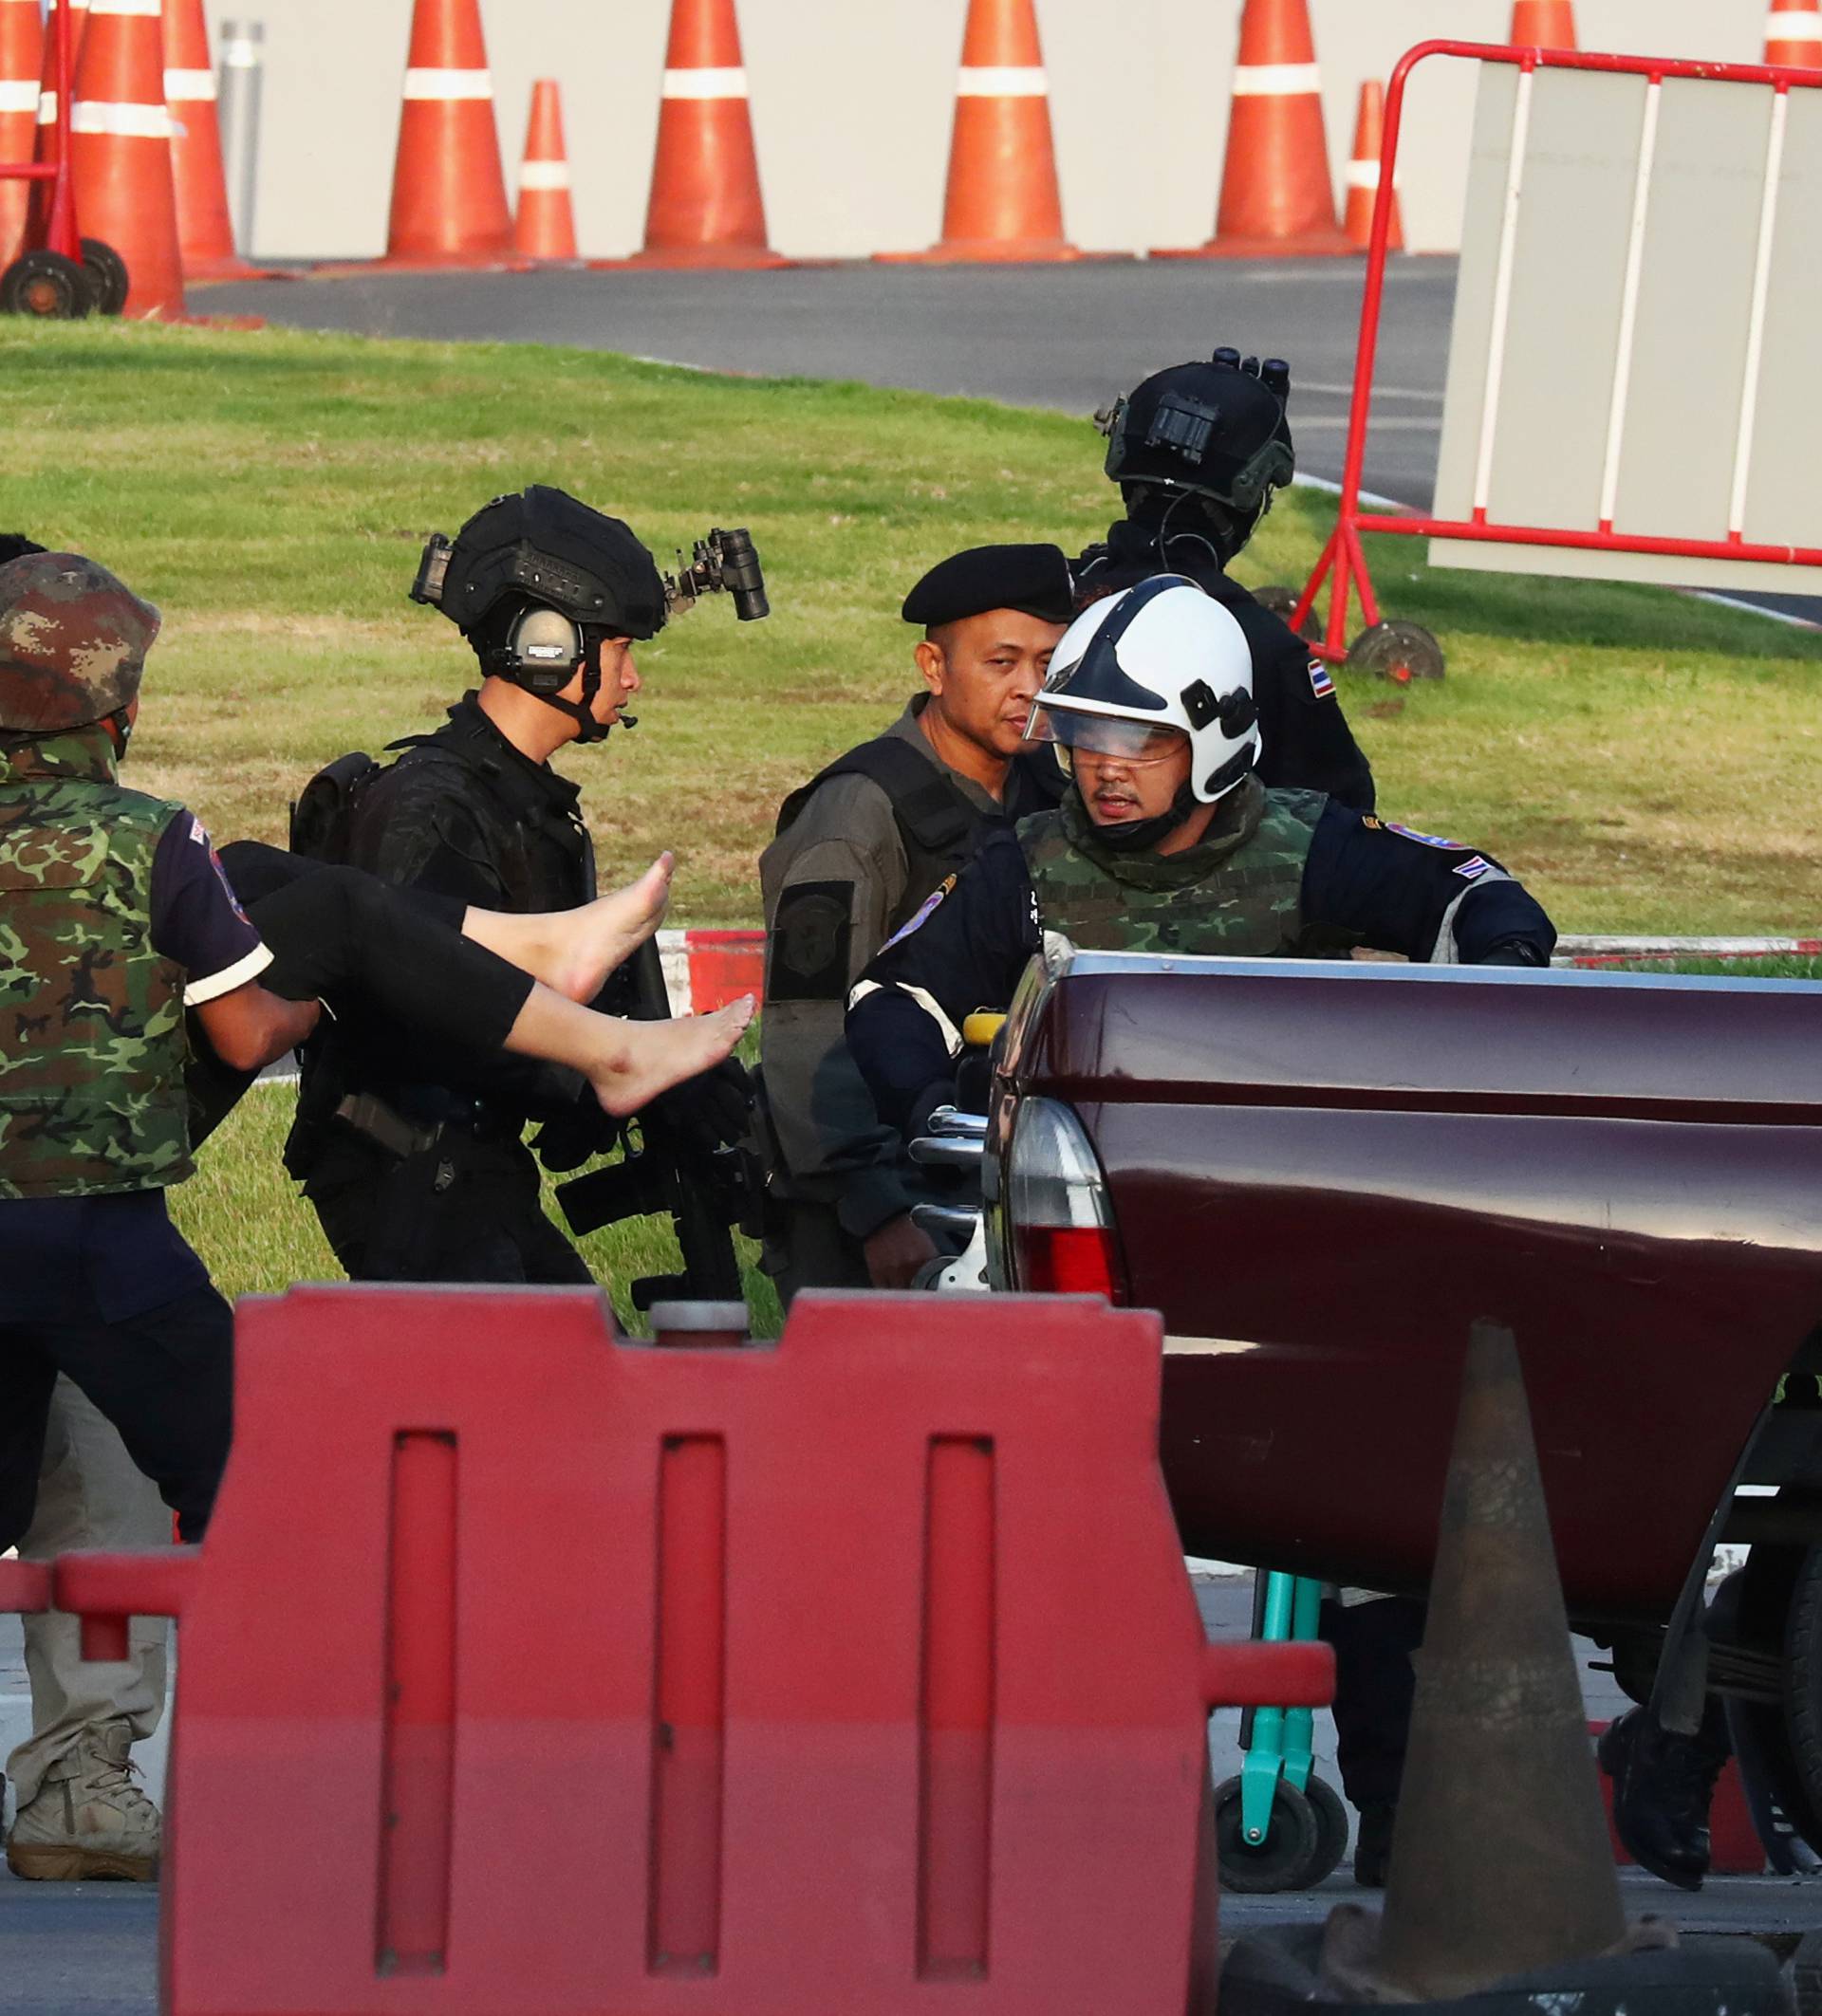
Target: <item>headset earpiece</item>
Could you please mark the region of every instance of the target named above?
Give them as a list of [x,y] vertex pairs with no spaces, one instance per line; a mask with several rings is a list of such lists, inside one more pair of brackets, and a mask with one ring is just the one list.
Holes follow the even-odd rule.
[[548,696],[563,691],[582,668],[587,654],[587,644],[581,628],[559,611],[535,603],[523,610],[512,621],[499,652],[499,673],[537,695]]

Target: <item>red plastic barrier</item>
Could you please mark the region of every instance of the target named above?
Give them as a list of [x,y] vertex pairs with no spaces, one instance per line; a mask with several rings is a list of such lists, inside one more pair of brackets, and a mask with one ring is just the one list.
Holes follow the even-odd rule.
[[[1172,2015],[1213,2006],[1217,1897],[1206,1827],[1210,1706],[1326,1698],[1332,1671],[1326,1646],[1205,1647],[1157,1464],[1160,1322],[1085,1299],[800,1296],[781,1345],[654,1347],[616,1338],[591,1292],[304,1288],[240,1308],[236,1448],[206,1547],[159,1586],[184,1618],[165,1953],[167,2016],[606,2016],[683,2007],[705,2016],[897,2016],[966,1997],[979,2016]],[[117,1615],[137,1601],[130,1561],[63,1563],[60,1597]]]
[[33,1614],[51,1608],[50,1571],[48,1565],[28,1562],[0,1560],[0,1612]]

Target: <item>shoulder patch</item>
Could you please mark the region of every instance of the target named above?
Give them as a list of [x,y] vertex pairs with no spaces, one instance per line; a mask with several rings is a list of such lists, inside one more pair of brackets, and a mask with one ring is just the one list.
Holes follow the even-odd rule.
[[1483,857],[1477,855],[1467,860],[1456,865],[1452,871],[1456,876],[1468,880],[1474,880],[1488,872],[1490,864]]
[[908,920],[887,939],[881,949],[883,953],[890,950],[918,931],[955,887],[958,877],[952,872],[924,901]]
[[769,1001],[842,1001],[847,990],[852,929],[853,885],[841,879],[797,883],[782,893],[770,940],[766,993]]
[[1336,689],[1332,677],[1323,660],[1317,657],[1311,657],[1309,662],[1308,673],[1312,697],[1318,700],[1335,697]]
[[1398,835],[1420,844],[1438,849],[1465,852],[1469,850],[1466,844],[1447,838],[1422,833],[1396,822],[1383,822],[1384,830]]

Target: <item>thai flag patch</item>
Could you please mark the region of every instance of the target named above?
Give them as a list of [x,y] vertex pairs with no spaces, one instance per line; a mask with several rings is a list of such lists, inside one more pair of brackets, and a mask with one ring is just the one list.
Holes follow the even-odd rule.
[[1318,658],[1311,658],[1309,664],[1309,675],[1312,696],[1317,699],[1332,698],[1336,690],[1332,679],[1322,660]]
[[1488,871],[1490,864],[1482,858],[1477,855],[1455,867],[1452,872],[1462,879],[1470,880],[1476,879]]

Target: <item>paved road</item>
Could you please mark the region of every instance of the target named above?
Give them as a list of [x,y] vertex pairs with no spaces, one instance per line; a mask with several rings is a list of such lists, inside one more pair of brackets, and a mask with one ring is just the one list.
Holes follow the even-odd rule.
[[[614,270],[493,274],[344,273],[191,288],[192,305],[204,313],[255,313],[300,327],[442,339],[552,342],[613,349],[716,370],[859,379],[875,384],[989,398],[1088,415],[1161,363],[1232,343],[1244,351],[1289,356],[1295,368],[1294,424],[1302,471],[1331,482],[1341,477],[1363,287],[1363,266],[1348,261],[1157,262],[1118,260],[1063,267],[966,268],[836,265],[752,273]],[[1453,258],[1422,255],[1390,264],[1365,486],[1408,506],[1428,507],[1435,476],[1456,270]],[[1822,621],[1822,601],[1756,595],[1750,601]]]
[[[66,1886],[19,1883],[0,1870],[0,2016],[156,2016],[157,1891],[149,1887],[104,1884]],[[1698,1898],[1687,1898],[1632,1871],[1623,1877],[1628,1912],[1668,1914],[1688,1932],[1793,1933],[1822,1926],[1822,1880],[1794,1883],[1769,1878],[1728,1878],[1712,1883]],[[1263,1897],[1226,1897],[1221,1925],[1228,1937],[1257,1928],[1319,1917],[1336,1903],[1362,1896],[1343,1870],[1318,1892]],[[1250,1626],[1250,1584],[1242,1580],[1199,1578],[1195,1585],[1211,1638],[1244,1637]],[[22,1733],[24,1707],[16,1619],[0,1618],[0,1748]],[[1236,1767],[1237,1713],[1218,1717],[1210,1734],[1214,1766],[1222,1775]],[[1592,1717],[1613,1714],[1619,1701],[1608,1677],[1584,1671],[1584,1692]],[[1326,1714],[1318,1719],[1319,1770],[1335,1783],[1332,1723]],[[152,1788],[161,1792],[161,1746],[140,1746]],[[1579,1643],[1578,1655],[1585,1661],[1591,1649]]]
[[[540,342],[614,349],[723,371],[858,379],[878,384],[1048,406],[1087,416],[1162,362],[1207,352],[1220,343],[1293,360],[1299,455],[1311,473],[1339,478],[1360,310],[1362,268],[1356,262],[1110,262],[1077,266],[984,268],[837,266],[756,273],[548,272],[522,275],[369,274],[191,288],[192,305],[203,313],[257,313],[295,326],[427,338]],[[1368,485],[1412,503],[1427,502],[1435,463],[1456,263],[1449,258],[1413,258],[1391,267],[1385,325],[1385,421],[1367,469]]]

